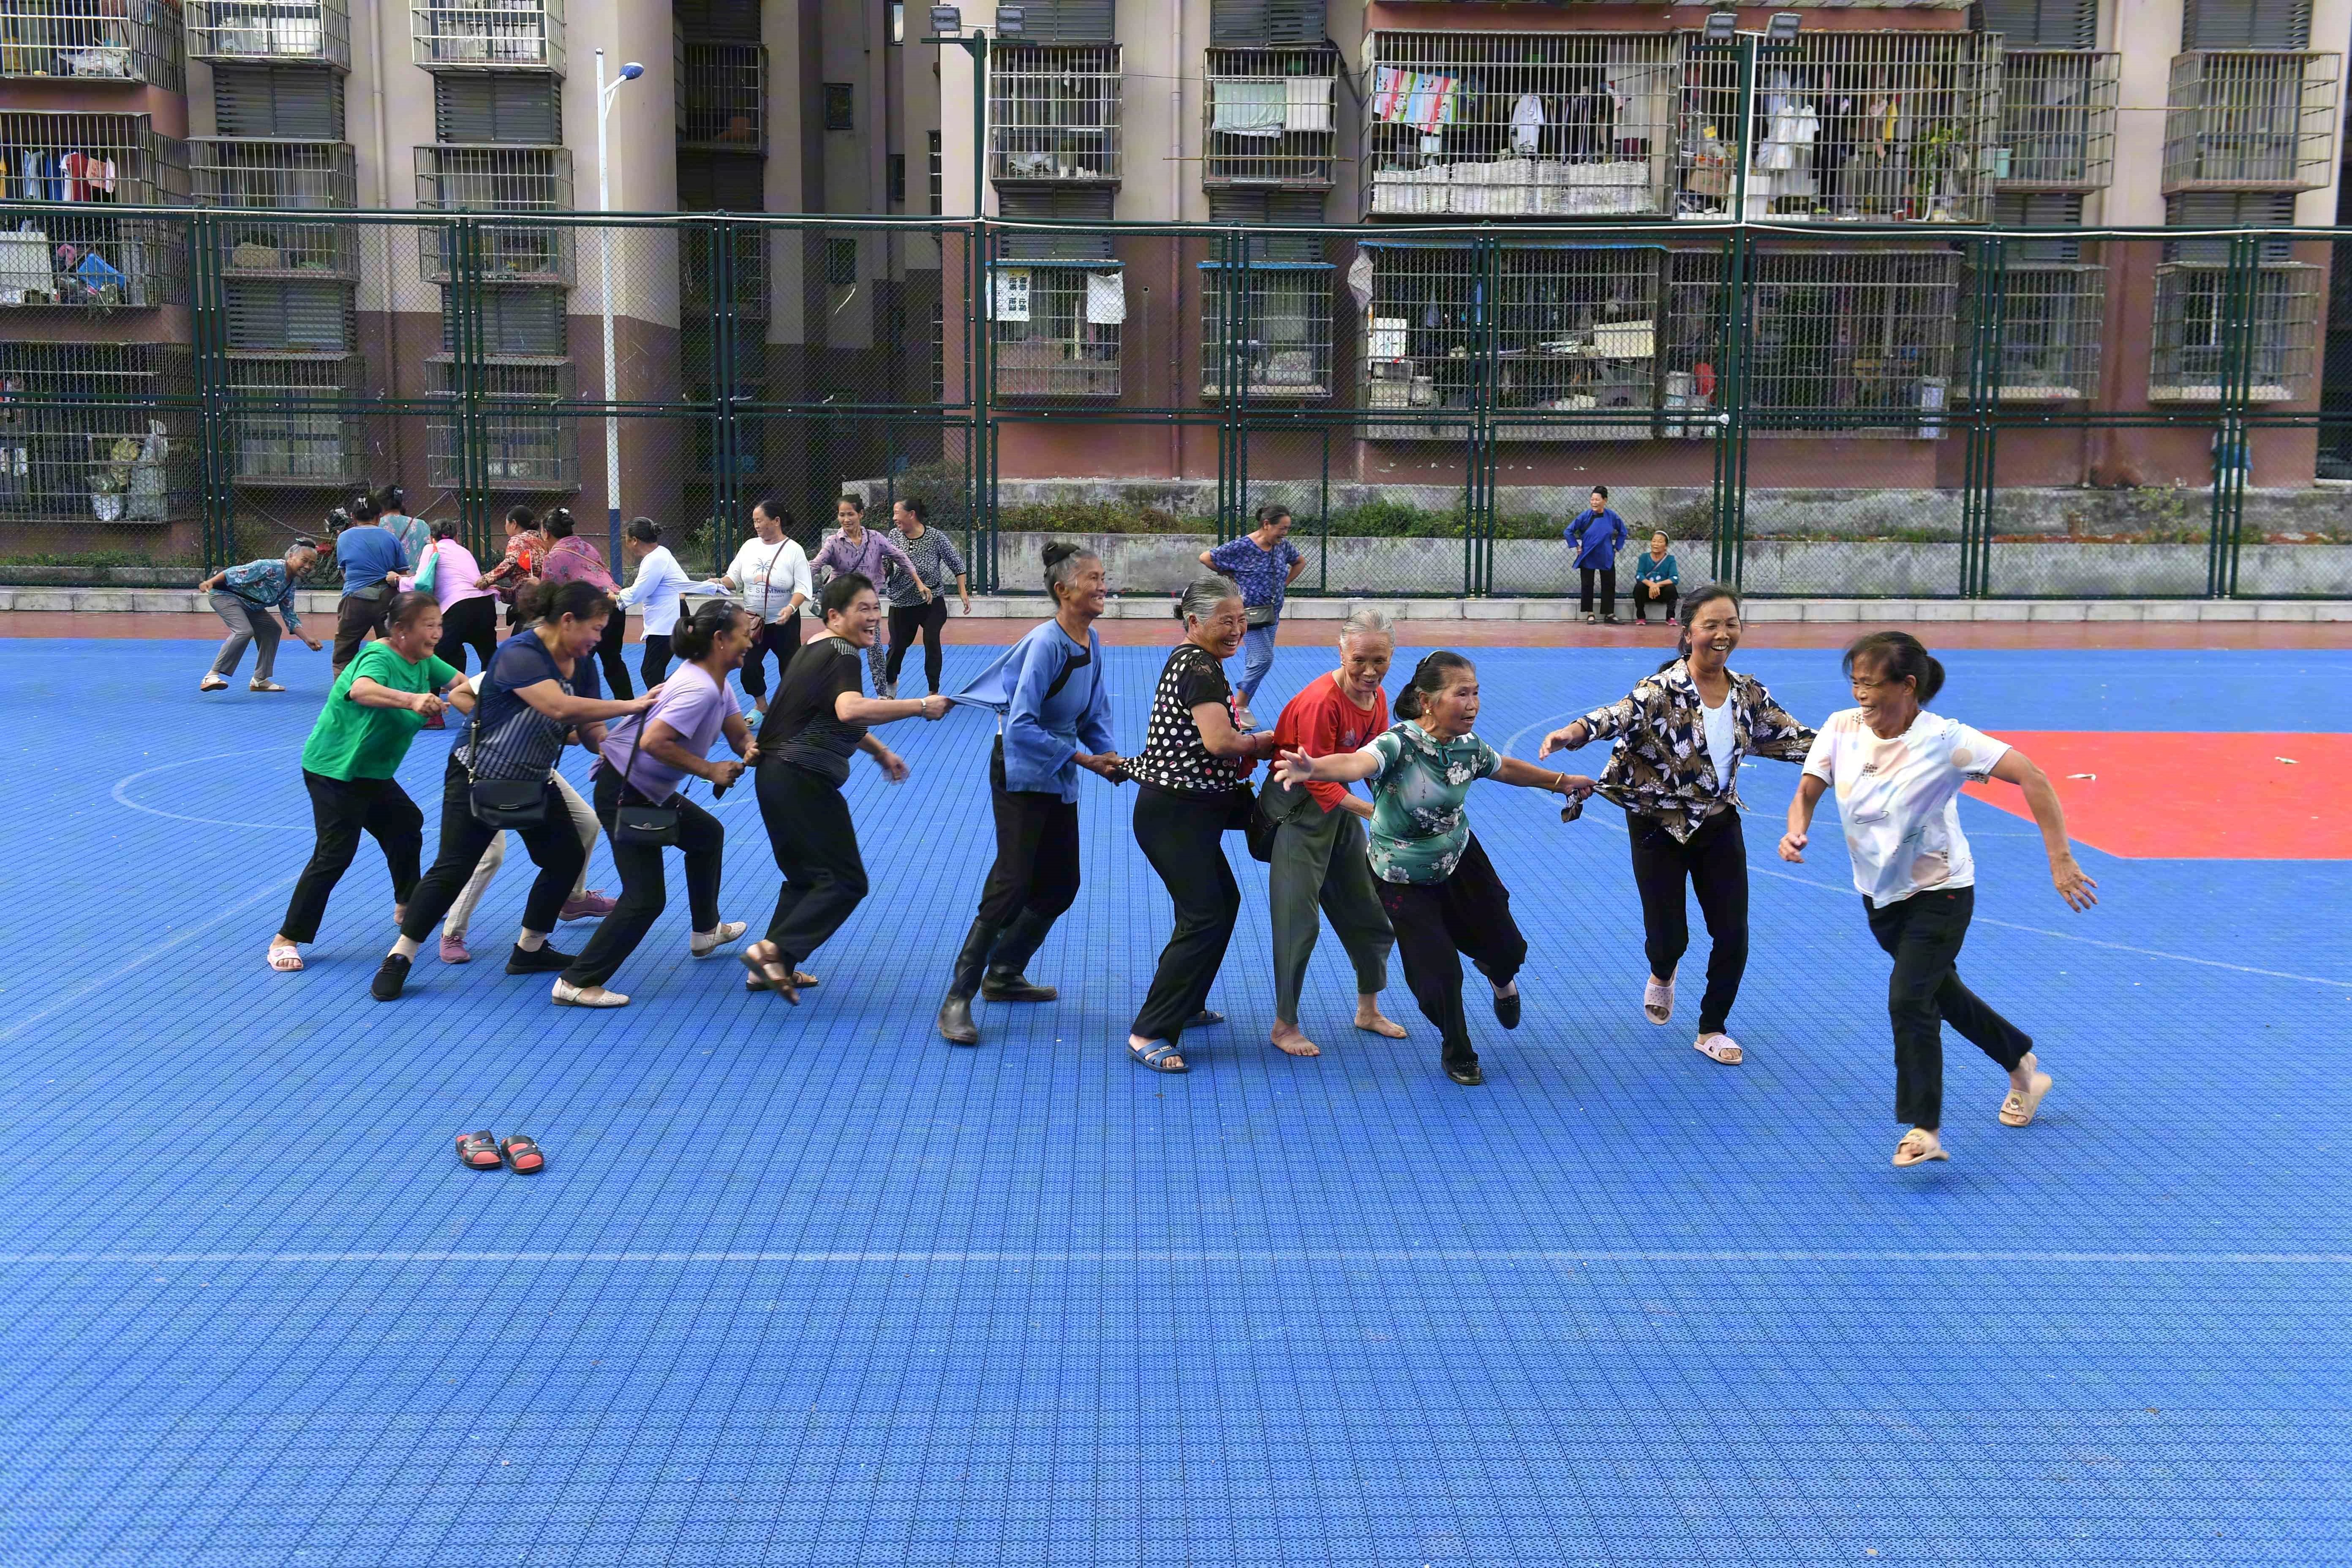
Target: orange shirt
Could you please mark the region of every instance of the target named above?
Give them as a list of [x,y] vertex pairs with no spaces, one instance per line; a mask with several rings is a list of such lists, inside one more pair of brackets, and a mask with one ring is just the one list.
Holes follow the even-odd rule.
[[[1298,749],[1312,757],[1358,751],[1391,727],[1389,709],[1384,691],[1376,691],[1370,710],[1359,709],[1339,688],[1336,676],[1328,674],[1314,680],[1285,707],[1276,725],[1276,740],[1281,750]],[[1326,813],[1337,809],[1348,792],[1346,784],[1312,781],[1305,786]]]

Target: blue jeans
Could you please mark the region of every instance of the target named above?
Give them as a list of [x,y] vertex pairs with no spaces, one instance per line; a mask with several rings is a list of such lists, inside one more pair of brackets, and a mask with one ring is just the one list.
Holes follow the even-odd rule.
[[1244,671],[1236,689],[1244,705],[1248,706],[1269,671],[1274,658],[1279,621],[1258,626],[1251,626],[1245,632],[1241,649]]

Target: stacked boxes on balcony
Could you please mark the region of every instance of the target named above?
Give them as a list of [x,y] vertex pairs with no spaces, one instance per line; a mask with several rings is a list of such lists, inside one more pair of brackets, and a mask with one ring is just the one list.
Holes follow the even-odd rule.
[[1025,5],[1023,36],[999,41],[990,62],[988,172],[1002,218],[1055,223],[1055,231],[1003,231],[990,268],[991,352],[995,395],[1010,398],[1115,399],[1121,391],[1120,345],[1127,311],[1126,279],[1110,235],[1087,226],[1108,221],[1121,176],[1121,54],[1114,37],[1112,0],[1046,0]]
[[232,408],[231,475],[239,487],[347,489],[367,479],[359,409],[364,375],[354,322],[360,236],[349,224],[329,216],[356,206],[354,151],[345,135],[346,79],[351,62],[348,17],[340,0],[192,0],[186,16],[190,51],[211,67],[215,135],[191,142],[193,196],[199,206],[228,210],[206,224],[205,271],[219,279]]
[[[473,479],[494,491],[549,494],[572,492],[579,482],[572,419],[536,409],[572,396],[575,384],[567,333],[569,293],[574,280],[577,233],[571,225],[531,218],[574,209],[572,151],[562,144],[562,90],[565,59],[562,0],[415,0],[412,11],[415,63],[433,75],[436,142],[415,148],[415,205],[422,213],[466,216],[467,223],[419,228],[419,260],[425,279],[444,287],[443,353],[433,361],[435,393],[456,398],[463,375],[478,373],[488,417],[478,434],[484,466]],[[436,416],[427,435],[428,477],[436,488],[464,483],[460,417]]]
[[182,89],[184,55],[178,11],[162,0],[125,0],[102,7],[36,0],[0,0],[0,198],[63,205],[0,225],[0,517],[60,522],[161,523],[188,519],[194,506],[191,358],[169,342],[187,294],[184,221],[112,209],[183,205],[187,196],[186,149],[168,114]]

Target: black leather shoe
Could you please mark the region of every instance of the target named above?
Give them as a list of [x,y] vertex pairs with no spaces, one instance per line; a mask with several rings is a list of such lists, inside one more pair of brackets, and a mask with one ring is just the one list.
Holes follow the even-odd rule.
[[1515,1030],[1520,1023],[1522,1013],[1520,994],[1516,991],[1507,995],[1497,994],[1494,998],[1494,1013],[1498,1021],[1506,1030]]
[[372,984],[371,992],[374,999],[383,1002],[396,1000],[402,995],[404,984],[412,966],[411,958],[388,954],[383,962]]
[[1483,1085],[1483,1075],[1478,1064],[1474,1060],[1465,1065],[1450,1066],[1445,1068],[1446,1076],[1456,1084],[1467,1087],[1475,1087]]
[[938,1013],[937,1025],[940,1035],[951,1045],[976,1046],[982,1038],[971,1016],[970,998],[950,994],[943,1002]]
[[518,945],[511,950],[504,973],[510,974],[560,973],[569,968],[574,961],[574,955],[557,951],[550,944],[544,944],[537,951],[525,951]]
[[1057,987],[1033,984],[1018,972],[1009,973],[992,971],[983,977],[980,994],[985,1001],[1005,1003],[1044,1003],[1057,1000]]

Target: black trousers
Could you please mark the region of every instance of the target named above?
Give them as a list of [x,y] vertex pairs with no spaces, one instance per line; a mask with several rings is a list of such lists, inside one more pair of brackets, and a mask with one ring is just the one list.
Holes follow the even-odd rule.
[[[445,773],[439,841],[435,860],[408,902],[400,934],[422,942],[439,923],[472,876],[485,850],[500,830],[479,822],[471,813],[468,777],[454,752]],[[538,826],[517,830],[539,872],[528,894],[521,925],[531,931],[551,932],[556,929],[562,907],[579,876],[587,853],[572,826],[569,811],[551,783],[544,785],[545,815]]]
[[870,890],[853,820],[838,786],[820,774],[780,759],[762,763],[757,770],[757,797],[776,864],[784,876],[766,937],[780,950],[782,963],[791,967],[806,959],[838,930]]
[[1463,973],[1457,953],[1470,956],[1480,972],[1496,984],[1508,984],[1524,963],[1528,945],[1509,910],[1509,895],[1474,834],[1449,879],[1434,884],[1379,883],[1382,905],[1391,921],[1407,983],[1424,1017],[1440,1030],[1444,1065],[1449,1068],[1473,1067],[1477,1060],[1462,999]]
[[1671,622],[1675,619],[1678,593],[1673,583],[1667,582],[1662,584],[1662,590],[1654,599],[1648,595],[1649,584],[1637,579],[1633,589],[1634,617],[1637,621],[1646,620],[1650,611],[1655,608],[1663,621]]
[[1241,905],[1240,890],[1221,840],[1234,816],[1233,796],[1187,795],[1143,784],[1134,808],[1132,832],[1174,902],[1175,924],[1144,1001],[1129,1029],[1137,1038],[1177,1043],[1186,1024],[1202,1009],[1232,937]]
[[1742,826],[1737,809],[1726,807],[1706,820],[1687,842],[1679,842],[1654,818],[1629,812],[1627,821],[1633,868],[1643,912],[1645,952],[1653,976],[1670,981],[1689,945],[1685,883],[1696,892],[1711,943],[1696,1030],[1703,1036],[1724,1031],[1741,983],[1749,948],[1748,879]]
[[1593,611],[1596,578],[1601,589],[1601,614],[1605,617],[1613,617],[1615,614],[1616,584],[1616,573],[1613,566],[1607,568],[1580,567],[1580,608],[1584,614]]
[[1024,910],[1050,923],[1072,907],[1081,887],[1077,806],[1050,792],[1012,791],[1006,788],[1001,737],[994,745],[989,769],[997,850],[982,891],[977,918],[990,926],[1007,927]]
[[647,634],[643,640],[640,672],[648,689],[661,683],[673,659],[670,634]]
[[457,601],[443,613],[443,632],[436,651],[436,656],[462,672],[466,669],[465,650],[470,647],[478,655],[482,668],[487,671],[497,647],[497,602],[494,596],[485,595]]
[[889,612],[889,647],[885,676],[895,685],[918,631],[925,645],[924,661],[928,692],[940,691],[943,665],[942,632],[949,615],[945,595],[938,594],[926,604],[904,607],[893,605]]
[[[623,888],[614,906],[563,974],[564,981],[583,988],[604,985],[641,942],[667,905],[665,847],[625,843],[614,831],[620,805],[657,804],[624,782],[611,768],[600,765],[593,783],[593,805],[607,837]],[[666,802],[679,812],[677,848],[683,851],[693,931],[709,931],[719,924],[718,901],[722,872],[725,834],[723,824],[693,802],[675,793]]]
[[303,775],[313,810],[316,838],[314,849],[295,887],[279,933],[297,942],[313,942],[331,892],[354,858],[362,833],[375,838],[384,856],[397,905],[411,902],[419,879],[423,818],[420,810],[394,778],[340,780],[305,771]]
[[1895,1040],[1897,1121],[1931,1130],[1939,1129],[1942,1094],[1942,1054],[1939,1024],[1946,1021],[2009,1072],[2032,1049],[2032,1039],[1973,994],[1959,981],[1955,965],[1973,912],[1974,889],[1970,888],[1922,892],[1878,910],[1864,900],[1872,935],[1895,960],[1887,996]]
[[632,700],[635,696],[625,658],[625,614],[616,608],[607,619],[596,651],[609,698],[623,700]]
[[765,624],[740,667],[743,689],[755,699],[764,698],[768,689],[764,664],[767,655],[773,654],[779,681],[802,640],[801,628],[803,618],[796,611],[783,621]]
[[371,632],[380,637],[383,634],[393,595],[388,592],[378,597],[368,598],[347,595],[339,600],[336,633],[333,639],[331,660],[332,671],[339,673],[355,656]]

